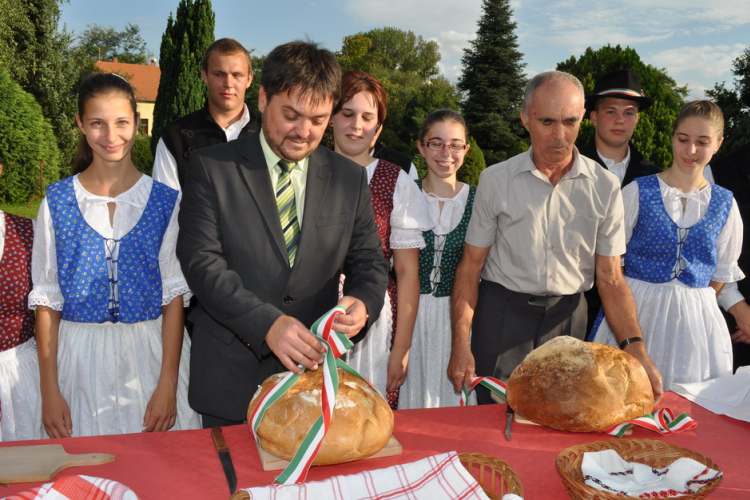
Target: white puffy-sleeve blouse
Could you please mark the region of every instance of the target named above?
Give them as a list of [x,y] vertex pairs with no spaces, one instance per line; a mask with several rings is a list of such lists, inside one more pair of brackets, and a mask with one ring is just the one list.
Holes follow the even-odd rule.
[[[125,235],[136,225],[142,214],[148,201],[154,181],[148,176],[144,175],[127,191],[115,197],[98,196],[86,191],[80,183],[77,174],[73,180],[74,192],[82,215],[87,224],[104,238],[118,239]],[[58,283],[56,246],[52,219],[46,197],[40,206],[35,231],[32,258],[32,271],[33,289],[29,296],[29,307],[35,310],[37,305],[43,305],[58,311],[62,310],[64,299]],[[159,260],[162,285],[162,305],[167,305],[176,297],[182,295],[185,306],[192,295],[186,282],[175,252],[178,232],[177,220],[180,200],[178,195],[159,253]],[[107,203],[115,203],[114,217],[111,225]]]
[[[391,236],[390,241],[392,249],[424,248],[425,244],[422,232],[432,229],[433,222],[428,205],[416,183],[401,169],[398,176],[393,197],[393,209],[390,220],[391,228]],[[378,161],[377,159],[366,167],[368,178],[368,184],[372,180]]]
[[[716,244],[717,252],[717,267],[712,278],[714,282],[729,283],[744,279],[744,274],[736,262],[741,252],[743,232],[743,223],[736,202],[733,198],[731,209],[727,220],[720,233]],[[702,189],[684,193],[668,185],[657,176],[665,209],[672,220],[682,229],[687,230],[701,220],[706,213],[710,201],[713,184],[709,184]],[[638,219],[639,205],[639,191],[637,182],[633,182],[623,188],[622,192],[625,211],[626,241],[630,240],[635,225]],[[686,199],[684,209],[681,199]]]

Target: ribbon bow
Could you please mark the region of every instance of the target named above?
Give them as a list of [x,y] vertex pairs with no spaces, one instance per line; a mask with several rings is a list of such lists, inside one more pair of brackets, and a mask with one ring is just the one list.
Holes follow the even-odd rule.
[[[346,309],[342,306],[336,306],[321,317],[311,326],[311,331],[320,338],[326,350],[322,367],[323,373],[323,387],[321,393],[321,416],[314,422],[288,466],[284,470],[275,480],[279,485],[304,482],[308,471],[318,453],[323,439],[330,425],[338,390],[339,380],[337,368],[340,368],[369,383],[355,370],[339,358],[354,345],[344,334],[331,329],[336,315],[345,314]],[[290,372],[265,393],[254,409],[250,418],[251,426],[256,442],[260,445],[260,439],[257,430],[267,409],[295,384],[301,376]]]

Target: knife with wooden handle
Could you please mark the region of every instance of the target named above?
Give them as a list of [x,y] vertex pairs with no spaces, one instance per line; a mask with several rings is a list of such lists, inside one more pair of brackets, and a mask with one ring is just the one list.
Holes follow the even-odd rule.
[[230,495],[235,493],[237,485],[237,480],[236,475],[231,458],[228,446],[225,443],[221,427],[216,426],[211,429],[211,433],[213,440],[215,446],[230,489]]

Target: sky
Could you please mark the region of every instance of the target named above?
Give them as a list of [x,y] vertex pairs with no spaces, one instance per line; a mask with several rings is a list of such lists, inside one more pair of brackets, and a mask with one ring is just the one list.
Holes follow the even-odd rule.
[[[750,45],[750,0],[724,0],[713,2],[702,0],[621,0],[617,2],[585,0],[511,0],[519,47],[528,77],[555,68],[558,63],[582,54],[588,46],[594,49],[607,45],[629,46],[637,51],[643,62],[665,70],[679,85],[688,87],[690,99],[704,98],[704,91],[723,81],[732,89],[731,63]],[[482,14],[482,0],[283,0],[276,2],[265,0],[213,0],[212,6],[216,16],[215,36],[235,38],[256,55],[265,55],[277,45],[296,39],[310,39],[333,51],[340,50],[345,36],[387,26],[395,27],[438,42],[441,54],[440,68],[444,76],[455,83],[462,71],[461,60],[463,50],[476,35],[477,23]],[[122,30],[128,22],[138,25],[150,51],[158,58],[160,43],[170,12],[175,13],[180,0],[128,0],[115,10],[112,3],[99,0],[70,0],[62,5],[61,22],[77,34],[93,24]]]

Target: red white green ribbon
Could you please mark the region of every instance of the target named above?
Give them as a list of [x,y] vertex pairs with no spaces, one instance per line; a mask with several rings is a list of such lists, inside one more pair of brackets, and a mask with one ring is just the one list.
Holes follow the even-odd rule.
[[694,420],[685,413],[680,414],[676,419],[670,408],[665,408],[638,418],[612,426],[602,431],[616,437],[622,437],[626,431],[635,425],[666,435],[686,431],[694,428],[698,425]]
[[[315,421],[289,464],[275,480],[278,484],[289,484],[303,482],[311,465],[317,455],[324,437],[330,425],[338,390],[338,367],[373,385],[355,370],[338,358],[354,345],[345,335],[332,329],[336,316],[345,313],[344,306],[336,306],[321,317],[311,326],[311,331],[318,336],[326,348],[323,365],[323,387],[321,393],[321,416]],[[257,430],[267,409],[295,384],[301,376],[290,372],[269,390],[261,399],[254,409],[250,419],[256,442],[261,443]]]
[[506,397],[506,384],[496,378],[490,377],[474,377],[471,382],[471,386],[467,388],[465,384],[463,385],[460,403],[460,406],[464,406],[468,403],[469,393],[478,385],[482,385],[497,395],[505,399]]
[[[670,408],[664,408],[638,418],[609,427],[602,432],[617,437],[622,437],[628,429],[634,426],[638,426],[666,435],[682,432],[695,428],[698,424],[686,413],[682,413],[676,419]],[[470,388],[463,384],[460,406],[466,405],[470,393],[477,385],[481,385],[502,398],[506,399],[506,384],[492,377],[473,377]]]

